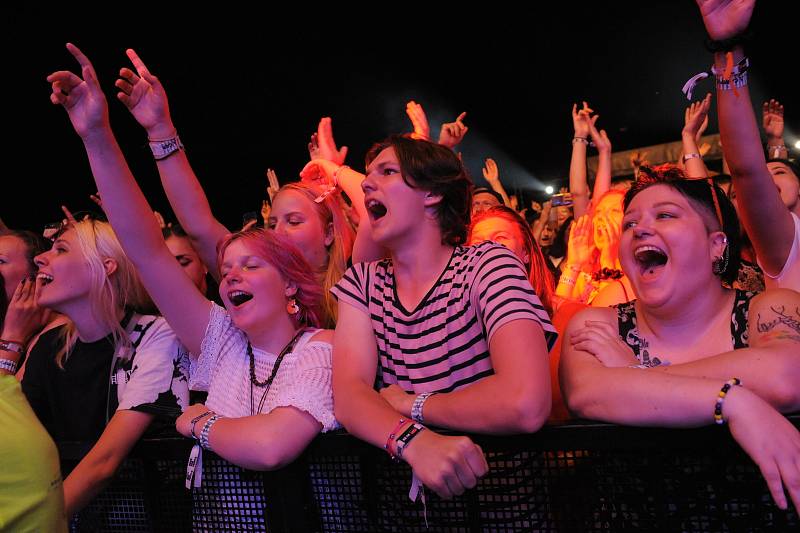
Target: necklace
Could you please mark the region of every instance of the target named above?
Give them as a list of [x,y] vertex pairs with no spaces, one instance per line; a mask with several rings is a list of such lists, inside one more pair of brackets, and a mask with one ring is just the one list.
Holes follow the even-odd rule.
[[[252,350],[252,346],[248,339],[247,348],[247,353],[249,358],[250,388],[250,411],[251,415],[260,414],[269,391],[284,357],[293,349],[301,335],[305,332],[305,328],[300,328],[295,334],[288,344],[282,350],[274,363],[273,368],[268,378],[263,381],[259,381],[256,376],[255,369],[255,358]],[[254,385],[260,387],[265,387],[258,404],[258,411],[255,411],[253,389]]]

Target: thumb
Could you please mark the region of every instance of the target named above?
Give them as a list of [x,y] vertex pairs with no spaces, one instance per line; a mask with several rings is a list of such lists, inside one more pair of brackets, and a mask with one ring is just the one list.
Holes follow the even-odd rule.
[[343,145],[339,151],[339,153],[343,161],[345,159],[348,152],[348,147]]

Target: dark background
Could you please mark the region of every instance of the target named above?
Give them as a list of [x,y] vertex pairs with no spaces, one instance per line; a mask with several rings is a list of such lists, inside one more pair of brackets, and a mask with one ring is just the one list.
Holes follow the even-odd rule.
[[[482,185],[481,168],[485,156],[496,158],[506,188],[537,197],[545,186],[565,179],[569,163],[572,103],[586,99],[600,115],[599,125],[607,130],[615,149],[621,150],[678,140],[686,101],[679,89],[690,76],[709,67],[712,56],[703,48],[704,31],[697,7],[689,0],[654,2],[563,2],[540,8],[531,3],[525,10],[455,12],[446,17],[434,16],[426,5],[396,4],[391,12],[326,13],[313,8],[282,16],[264,14],[270,4],[245,9],[232,4],[206,10],[129,5],[134,14],[81,6],[65,6],[60,10],[19,10],[3,12],[5,163],[0,216],[10,227],[35,229],[60,218],[59,205],[64,203],[74,210],[94,208],[87,195],[95,191],[80,139],[74,133],[63,110],[49,103],[46,77],[51,71],[77,66],[63,45],[73,41],[91,58],[109,98],[112,124],[133,170],[155,208],[172,218],[141,128],[115,98],[113,84],[119,67],[128,66],[123,50],[132,46],[164,85],[170,98],[173,119],[217,216],[229,227],[238,227],[244,211],[258,210],[266,191],[265,168],[275,168],[282,183],[294,180],[307,159],[306,145],[321,116],[332,116],[336,141],[349,147],[348,164],[363,171],[363,156],[370,144],[390,133],[410,130],[404,104],[411,98],[423,104],[436,137],[441,124],[467,110],[468,137],[459,148],[476,182]],[[796,1],[761,0],[752,21],[757,38],[750,50],[753,67],[750,84],[756,102],[774,96],[787,106],[787,139],[794,143],[800,130],[797,72],[798,31]],[[708,80],[696,92],[696,97],[713,88]],[[718,131],[714,115],[708,133]]]

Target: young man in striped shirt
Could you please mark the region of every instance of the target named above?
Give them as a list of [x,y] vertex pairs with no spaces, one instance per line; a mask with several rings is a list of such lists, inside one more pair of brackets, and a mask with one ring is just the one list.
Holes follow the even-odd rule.
[[408,461],[418,479],[446,499],[474,486],[488,468],[481,449],[466,437],[445,436],[414,426],[414,421],[467,432],[502,434],[535,432],[545,421],[550,411],[550,387],[547,352],[557,336],[545,310],[529,283],[522,263],[505,247],[487,242],[471,247],[459,246],[465,239],[471,204],[471,182],[459,158],[452,151],[435,143],[396,136],[374,146],[367,155],[367,175],[362,184],[373,239],[388,250],[390,259],[353,265],[333,290],[339,301],[339,318],[334,341],[334,392],[336,416],[351,433]]

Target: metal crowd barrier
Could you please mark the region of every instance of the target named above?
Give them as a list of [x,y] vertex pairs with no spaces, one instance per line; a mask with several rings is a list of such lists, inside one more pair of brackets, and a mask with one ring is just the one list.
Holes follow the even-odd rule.
[[[375,532],[461,532],[730,531],[799,531],[798,510],[782,511],[775,506],[757,467],[734,442],[725,426],[688,429],[633,428],[580,421],[547,426],[536,434],[510,437],[473,436],[489,458],[490,470],[474,490],[447,502],[426,489],[426,504],[408,499],[412,471],[403,463],[393,463],[384,452],[343,433],[320,435],[295,463],[277,472],[254,472],[241,469],[210,453],[203,454],[203,487],[190,491],[184,488],[186,464],[192,443],[187,439],[140,441],[107,490],[71,521],[71,530],[98,532],[168,531]],[[86,446],[65,443],[60,446],[65,472],[86,452]],[[800,414],[788,418],[800,428]]]

